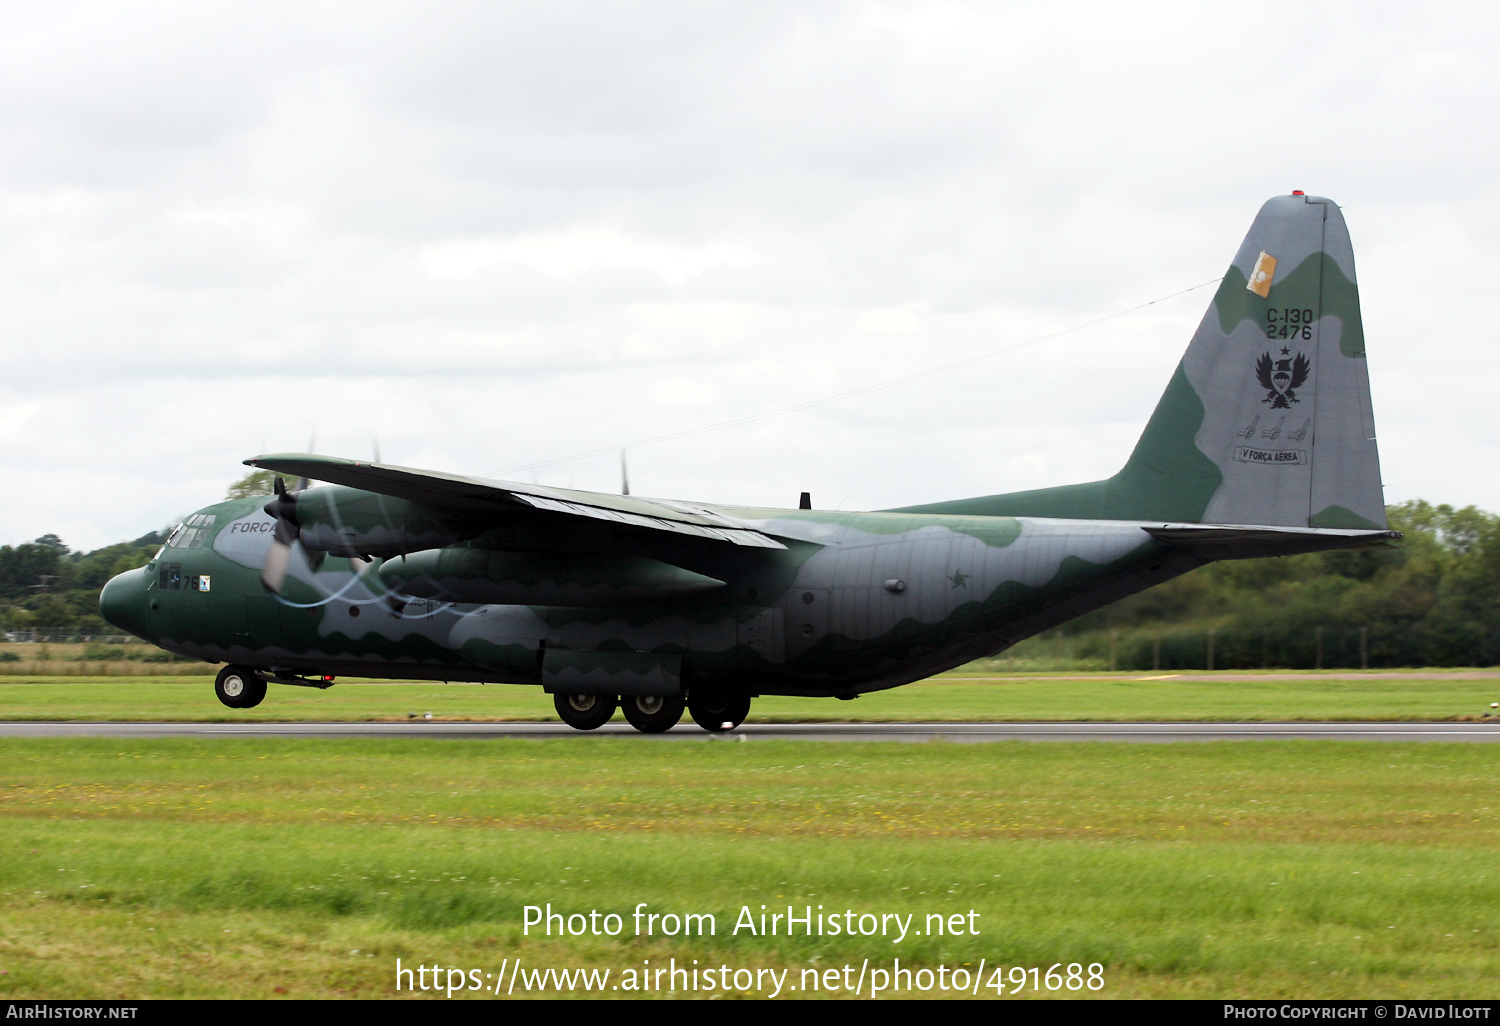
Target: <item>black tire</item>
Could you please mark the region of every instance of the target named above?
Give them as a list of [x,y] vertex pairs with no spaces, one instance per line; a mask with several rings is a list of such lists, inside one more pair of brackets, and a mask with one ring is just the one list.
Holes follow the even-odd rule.
[[568,725],[579,730],[593,730],[605,724],[613,716],[617,703],[615,696],[601,695],[564,694],[559,693],[554,695],[555,708],[561,719]]
[[747,718],[751,703],[750,696],[742,693],[717,691],[699,692],[695,691],[688,700],[688,710],[695,723],[705,730],[716,733],[731,730],[739,726]]
[[247,709],[259,705],[266,695],[267,687],[265,680],[254,670],[243,666],[229,665],[220,670],[215,682],[215,694],[219,701],[228,708]]
[[654,696],[624,696],[620,701],[621,708],[628,722],[637,730],[646,733],[660,733],[668,731],[680,721],[686,706],[682,698]]

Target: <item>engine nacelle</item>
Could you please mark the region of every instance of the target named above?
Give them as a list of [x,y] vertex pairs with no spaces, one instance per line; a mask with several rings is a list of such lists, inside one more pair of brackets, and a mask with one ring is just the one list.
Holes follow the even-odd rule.
[[724,582],[657,560],[638,556],[569,552],[523,552],[460,547],[419,552],[384,562],[377,573],[388,588],[405,595],[464,603],[604,607],[637,601],[670,600],[726,587]]
[[339,556],[358,557],[370,556],[389,557],[456,544],[475,536],[480,530],[454,517],[410,501],[341,486],[324,486],[295,493],[294,515],[299,539],[306,548]]

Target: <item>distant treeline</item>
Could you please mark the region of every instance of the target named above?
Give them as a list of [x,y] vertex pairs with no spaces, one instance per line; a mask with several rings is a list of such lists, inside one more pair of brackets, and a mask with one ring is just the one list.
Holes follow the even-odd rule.
[[107,626],[98,615],[98,597],[103,586],[113,575],[145,564],[165,540],[164,532],[153,532],[133,541],[114,545],[86,553],[74,553],[55,535],[49,534],[25,544],[0,547],[0,630],[9,633],[34,629],[81,634],[117,633],[117,629]]
[[[1013,648],[1016,657],[1080,661],[1099,668],[1174,670],[1212,668],[1495,665],[1500,662],[1500,517],[1470,507],[1459,509],[1418,500],[1387,508],[1390,526],[1406,534],[1401,544],[1374,552],[1343,552],[1212,564]],[[113,633],[98,617],[98,592],[112,575],[147,562],[164,538],[160,531],[88,553],[73,553],[53,534],[23,545],[0,547],[0,631],[40,629],[78,634]]]
[[1500,518],[1471,506],[1461,510],[1417,500],[1387,508],[1390,527],[1406,534],[1399,545],[1373,552],[1337,552],[1212,564],[1021,644],[1011,651],[1018,657],[1071,660],[1100,668],[1131,670],[1232,669],[1272,667],[1341,668],[1412,666],[1488,666],[1500,662]]

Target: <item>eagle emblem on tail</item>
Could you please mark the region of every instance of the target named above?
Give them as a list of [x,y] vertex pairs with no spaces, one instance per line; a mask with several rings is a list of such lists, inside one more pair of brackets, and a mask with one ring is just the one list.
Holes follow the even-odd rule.
[[1271,409],[1289,409],[1291,405],[1300,402],[1294,391],[1305,383],[1310,373],[1310,362],[1301,352],[1290,358],[1290,348],[1282,348],[1280,358],[1273,358],[1269,351],[1263,354],[1255,364],[1256,377],[1260,385],[1266,389],[1266,395],[1261,401],[1268,404]]

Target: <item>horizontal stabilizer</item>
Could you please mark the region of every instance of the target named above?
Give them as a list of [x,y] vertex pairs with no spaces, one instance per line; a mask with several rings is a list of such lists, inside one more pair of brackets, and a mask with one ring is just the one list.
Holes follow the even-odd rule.
[[1385,530],[1295,528],[1258,526],[1167,524],[1158,527],[1144,527],[1145,531],[1157,540],[1212,560],[1282,556],[1338,549],[1376,549],[1392,544],[1402,537],[1401,532]]

